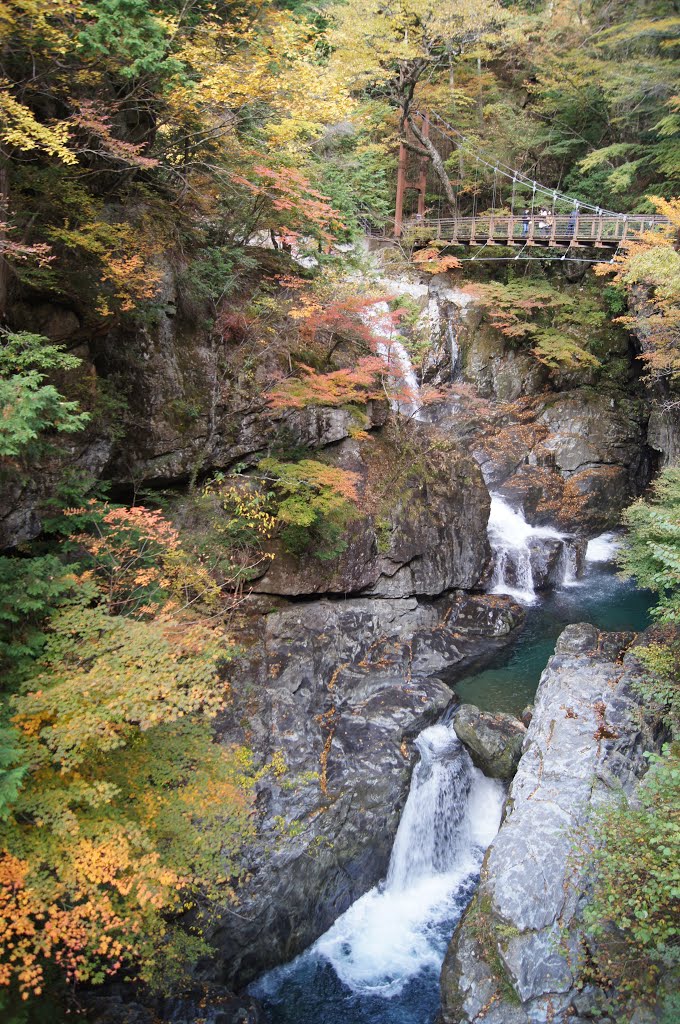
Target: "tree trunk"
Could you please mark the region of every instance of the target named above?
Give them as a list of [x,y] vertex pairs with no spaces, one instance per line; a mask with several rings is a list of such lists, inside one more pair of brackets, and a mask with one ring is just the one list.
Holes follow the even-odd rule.
[[483,100],[482,77],[481,58],[477,56],[477,79],[478,83],[477,106],[478,123],[481,129],[484,123],[483,108],[484,105]]
[[7,227],[9,216],[9,171],[0,154],[0,322],[4,320],[7,312],[9,282],[10,276],[10,268],[5,255],[6,251]]
[[433,167],[443,187],[448,201],[451,206],[454,215],[458,214],[458,206],[457,199],[445,168],[440,154],[430,139],[424,135],[410,114],[407,114],[406,119],[411,130],[414,136],[420,145],[426,152],[432,162]]

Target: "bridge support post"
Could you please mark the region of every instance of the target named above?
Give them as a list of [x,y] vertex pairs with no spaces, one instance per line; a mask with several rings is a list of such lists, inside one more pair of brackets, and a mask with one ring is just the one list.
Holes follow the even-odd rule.
[[[400,145],[397,178],[394,229],[394,238],[400,238],[403,230],[404,198],[407,190],[414,190],[418,192],[417,216],[420,220],[424,219],[425,213],[428,157],[420,157],[418,178],[414,180],[409,180],[407,164],[408,150],[402,141]],[[427,113],[422,117],[422,134],[429,139],[429,117]]]

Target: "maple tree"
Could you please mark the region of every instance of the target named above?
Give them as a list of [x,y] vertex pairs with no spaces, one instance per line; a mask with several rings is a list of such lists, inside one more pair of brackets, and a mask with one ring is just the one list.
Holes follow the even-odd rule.
[[383,397],[384,393],[381,382],[386,370],[385,361],[378,356],[367,356],[359,359],[353,367],[332,371],[328,373],[319,373],[312,368],[304,365],[300,366],[301,375],[284,381],[269,392],[268,397],[272,409],[289,408],[303,408],[314,405],[335,407],[355,403],[364,403],[369,399]]
[[153,983],[171,964],[206,947],[201,937],[175,929],[170,919],[216,886],[227,900],[234,891],[224,878],[239,878],[238,853],[249,832],[249,753],[214,744],[210,722],[230,699],[220,668],[232,657],[230,645],[211,609],[219,599],[219,588],[183,549],[176,531],[160,513],[142,508],[97,507],[93,504],[69,513],[78,528],[70,540],[80,561],[62,569],[63,585],[52,597],[56,604],[37,647],[29,684],[10,698],[0,761],[3,802],[0,827],[0,985],[17,985],[24,998],[43,989],[45,967],[51,961],[68,981],[96,981],[126,970]]
[[538,361],[553,369],[570,369],[600,365],[600,360],[583,342],[584,328],[592,330],[604,327],[607,316],[596,299],[555,288],[549,281],[533,278],[511,281],[506,284],[495,283],[473,286],[473,291],[485,302],[485,316],[504,336],[517,342],[530,342],[532,353]]
[[618,322],[635,329],[642,342],[642,357],[652,378],[676,380],[680,371],[680,255],[677,250],[676,240],[680,225],[680,199],[667,200],[652,196],[650,200],[659,212],[668,217],[669,225],[665,232],[646,233],[638,240],[628,243],[610,264],[599,264],[594,271],[601,276],[613,276],[614,281],[626,287],[631,295],[631,312],[618,318]]
[[286,463],[270,456],[260,461],[258,469],[265,474],[265,480],[271,484],[275,501],[272,510],[279,534],[286,549],[297,555],[310,550],[321,560],[330,560],[347,548],[343,534],[346,526],[358,514],[359,490],[359,474],[312,459],[302,459],[294,463]]
[[[58,283],[68,296],[73,286],[55,258],[75,248],[95,272],[91,302],[100,317],[120,316],[154,304],[162,274],[157,263],[177,228],[187,237],[193,233],[196,211],[209,212],[212,227],[219,206],[231,222],[230,233],[252,235],[264,221],[268,228],[294,233],[316,231],[326,241],[342,222],[314,183],[295,165],[329,121],[345,117],[353,105],[342,83],[323,56],[323,29],[315,22],[266,4],[250,5],[236,0],[216,7],[208,3],[150,5],[140,0],[99,0],[91,5],[72,0],[56,9],[48,0],[11,0],[3,9],[0,30],[4,53],[0,75],[0,221],[7,225],[0,237],[3,274],[0,301],[4,311],[11,272],[17,273],[17,259],[53,257],[50,268],[34,268],[25,280]],[[50,181],[57,208],[42,203],[35,189],[35,180]],[[31,237],[10,243],[14,230]],[[149,209],[165,214],[149,219]]]

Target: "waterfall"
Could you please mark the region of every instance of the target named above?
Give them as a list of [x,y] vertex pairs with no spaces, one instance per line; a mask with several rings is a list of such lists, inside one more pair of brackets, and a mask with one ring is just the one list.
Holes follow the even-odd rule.
[[514,509],[499,495],[492,494],[488,533],[489,540],[494,556],[494,565],[490,589],[492,593],[506,594],[525,604],[532,604],[536,598],[536,590],[551,586],[574,586],[577,582],[577,560],[576,549],[569,537],[551,527],[534,527],[527,522],[522,512]]
[[558,572],[558,578],[562,587],[573,587],[579,585],[578,572],[578,561],[576,548],[567,541],[563,543]]
[[400,389],[406,392],[408,398],[391,401],[392,409],[419,420],[420,403],[419,398],[420,387],[409,354],[401,341],[394,336],[394,327],[389,318],[389,307],[386,301],[374,304],[372,314],[366,321],[379,341],[376,346],[378,354],[383,358],[393,379],[400,385]]
[[410,789],[393,848],[386,882],[359,899],[312,948],[331,963],[338,977],[353,991],[397,995],[411,978],[426,968],[439,971],[452,926],[442,935],[437,928],[460,914],[470,894],[470,884],[478,873],[484,853],[499,827],[503,796],[502,786],[475,769],[451,726],[439,724],[425,729],[415,741],[422,758],[414,770]]
[[450,350],[451,372],[451,380],[452,384],[456,380],[459,370],[459,365],[460,349],[453,326],[450,314],[446,321],[446,332],[449,343]]
[[402,816],[392,852],[387,878],[387,888],[396,892],[407,888],[419,879],[450,870],[462,850],[469,841],[466,818],[467,802],[472,780],[469,760],[452,730],[448,727],[440,724],[424,730],[415,741],[422,758],[415,769],[410,793]]
[[305,977],[305,985],[321,984],[324,968],[331,966],[336,978],[354,994],[388,999],[402,992],[409,983],[429,971],[435,985],[451,932],[471,896],[486,849],[498,831],[504,797],[502,784],[487,778],[475,767],[449,724],[439,724],[424,729],[415,741],[420,754],[394,844],[386,880],[356,901],[315,944],[292,963],[271,972],[250,988],[254,995],[278,1001],[296,986],[296,978]]

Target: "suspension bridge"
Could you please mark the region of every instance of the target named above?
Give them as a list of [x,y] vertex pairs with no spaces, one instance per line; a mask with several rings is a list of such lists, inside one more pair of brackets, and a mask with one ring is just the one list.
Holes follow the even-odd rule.
[[[585,262],[600,262],[606,253],[588,255],[584,250],[609,250],[612,259],[622,245],[647,233],[666,228],[670,222],[664,217],[641,214],[624,214],[602,208],[549,187],[512,168],[487,158],[476,150],[475,143],[436,114],[411,112],[408,137],[400,145],[397,179],[396,208],[393,227],[371,232],[386,242],[403,239],[417,246],[436,241],[472,250],[465,259],[573,259]],[[512,256],[497,256],[498,246],[515,250]],[[446,169],[458,163],[460,178],[453,178]],[[546,252],[539,255],[536,249],[562,251],[561,256]]]

